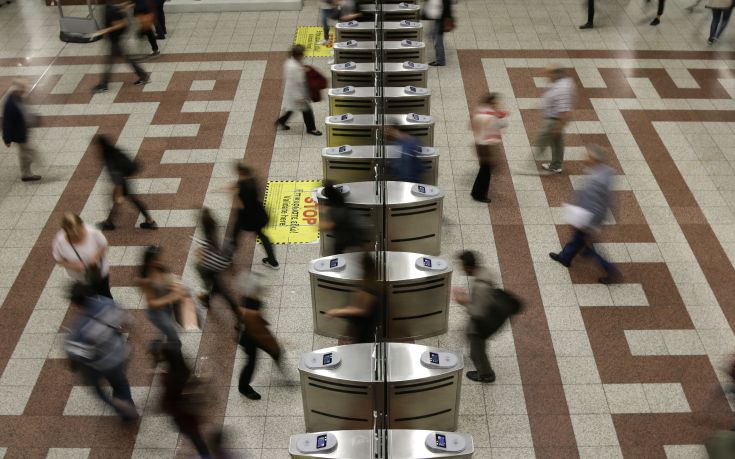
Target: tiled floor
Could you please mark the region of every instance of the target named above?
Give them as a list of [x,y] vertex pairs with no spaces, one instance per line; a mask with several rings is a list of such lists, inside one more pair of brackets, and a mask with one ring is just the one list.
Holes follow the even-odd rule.
[[[660,27],[649,27],[643,19],[653,16],[642,1],[600,3],[596,30],[581,32],[575,27],[585,20],[579,1],[467,0],[455,5],[459,28],[447,36],[449,66],[429,71],[436,146],[441,152],[440,184],[446,194],[442,253],[448,257],[462,248],[478,250],[506,287],[523,295],[527,309],[488,344],[498,379],[494,385],[463,384],[459,429],[473,434],[478,458],[543,457],[707,457],[701,444],[714,429],[729,428],[735,419],[718,383],[726,381],[723,369],[735,347],[735,184],[735,55],[730,30],[713,50],[704,45],[709,12],[685,13],[686,0],[670,1]],[[281,99],[281,65],[296,26],[316,24],[317,5],[310,0],[301,12],[171,15],[161,57],[145,64],[154,81],[143,88],[131,86],[134,77],[119,67],[107,94],[90,95],[101,69],[103,44],[65,45],[58,40],[57,9],[42,7],[38,1],[20,0],[0,10],[0,94],[19,76],[33,85],[32,102],[43,123],[32,135],[43,156],[40,184],[20,183],[14,153],[0,156],[0,402],[0,457],[185,457],[192,451],[157,408],[160,391],[145,358],[145,343],[156,333],[144,317],[140,294],[131,282],[144,245],[161,243],[173,268],[194,282],[189,246],[197,210],[207,204],[224,223],[230,215],[231,199],[215,190],[233,179],[232,160],[245,157],[263,179],[320,179],[322,138],[307,137],[298,121],[288,133],[272,129]],[[72,210],[93,222],[106,216],[109,186],[89,142],[95,132],[109,132],[146,165],[134,187],[154,212],[160,231],[120,230],[110,233],[113,292],[138,322],[129,337],[136,353],[129,371],[135,400],[146,416],[137,424],[121,426],[67,368],[61,344],[71,315],[62,296],[66,275],[53,266],[49,246],[62,211]],[[312,333],[306,263],[319,255],[317,245],[278,246],[283,270],[265,273],[269,288],[266,315],[287,351],[286,375],[261,358],[254,382],[264,399],[255,403],[239,396],[235,385],[244,357],[235,346],[229,313],[222,307],[212,309],[204,333],[187,333],[184,350],[202,374],[212,377],[211,425],[226,425],[234,452],[248,458],[285,458],[288,435],[304,431],[296,362],[300,353],[335,343]],[[569,271],[549,261],[547,252],[558,249],[570,233],[559,208],[581,181],[584,143],[600,143],[614,151],[616,209],[609,217],[596,245],[622,268],[624,283],[607,287],[595,283],[596,269],[581,259]],[[538,127],[544,65],[554,62],[569,68],[581,89],[569,132],[564,175],[540,178],[531,146]],[[487,89],[503,93],[512,118],[503,141],[505,159],[493,179],[492,205],[478,205],[468,196],[476,165],[467,125],[468,109]],[[451,306],[449,334],[424,341],[457,350],[463,349],[464,314],[459,306]],[[261,249],[250,242],[240,253],[243,266],[260,259]],[[128,229],[141,218],[129,209],[119,225]],[[145,52],[147,44],[130,41],[130,50]],[[310,63],[326,71],[328,60],[315,58]],[[315,105],[318,120],[327,115],[324,103]],[[455,273],[454,284],[467,282]]]

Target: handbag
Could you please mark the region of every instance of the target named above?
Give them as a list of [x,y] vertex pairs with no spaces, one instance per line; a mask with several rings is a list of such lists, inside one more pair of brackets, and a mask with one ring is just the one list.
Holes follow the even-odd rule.
[[450,32],[454,30],[456,26],[454,18],[450,17],[446,17],[442,19],[442,31],[446,33],[446,32]]
[[250,309],[240,308],[239,311],[245,328],[242,333],[248,338],[255,342],[258,347],[262,349],[271,356],[279,355],[280,351],[280,347],[274,336],[267,327],[267,323],[258,311]]
[[87,265],[82,258],[74,246],[70,241],[69,243],[80,262],[84,265],[85,269],[85,284],[91,286],[95,286],[101,283],[103,278],[101,270],[98,265]]
[[310,99],[314,102],[318,102],[322,99],[321,95],[321,91],[327,87],[327,80],[322,74],[312,67],[307,67],[305,74],[306,81],[309,93]]

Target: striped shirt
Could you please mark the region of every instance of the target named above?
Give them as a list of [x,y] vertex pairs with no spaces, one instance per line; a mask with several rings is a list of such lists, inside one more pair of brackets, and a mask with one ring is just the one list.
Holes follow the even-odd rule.
[[571,111],[576,99],[576,89],[574,81],[571,77],[565,77],[557,80],[552,83],[545,92],[543,96],[543,109],[545,118],[558,118],[560,114]]
[[192,237],[193,241],[199,245],[201,250],[201,258],[199,262],[199,266],[207,270],[214,272],[221,272],[227,269],[231,263],[231,259],[222,254],[211,242],[197,237]]

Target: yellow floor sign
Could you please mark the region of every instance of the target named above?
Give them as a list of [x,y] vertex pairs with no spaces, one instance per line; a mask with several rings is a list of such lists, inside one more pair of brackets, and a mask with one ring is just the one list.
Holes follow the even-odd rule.
[[[298,26],[294,38],[294,44],[299,44],[305,47],[305,56],[310,57],[328,57],[332,56],[332,48],[319,44],[323,39],[323,31],[322,27],[314,26]],[[330,34],[333,38],[334,35],[334,29],[330,28]]]
[[319,237],[318,216],[318,206],[312,195],[314,190],[323,183],[319,180],[302,180],[298,181],[267,181],[264,204],[269,217],[269,222],[264,231],[273,244],[306,243],[312,243],[318,241]]

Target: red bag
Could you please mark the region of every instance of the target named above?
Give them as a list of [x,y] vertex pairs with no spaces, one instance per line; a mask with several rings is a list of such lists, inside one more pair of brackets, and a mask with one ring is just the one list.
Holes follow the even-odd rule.
[[306,78],[306,82],[308,87],[310,98],[313,102],[318,102],[322,99],[320,91],[327,88],[327,81],[325,77],[315,69],[312,67],[308,67],[305,74]]

